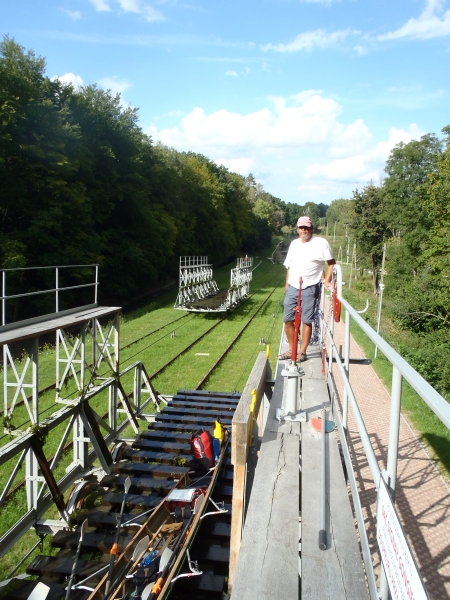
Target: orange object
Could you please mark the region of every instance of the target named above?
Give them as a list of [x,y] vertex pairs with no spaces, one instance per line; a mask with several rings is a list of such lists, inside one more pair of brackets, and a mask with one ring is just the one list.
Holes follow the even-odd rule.
[[163,578],[159,578],[155,583],[151,590],[151,593],[154,594],[158,594],[161,592],[163,585],[164,581]]
[[110,555],[117,555],[119,552],[119,547],[117,542],[115,542],[112,547],[110,551]]
[[337,296],[337,283],[335,280],[333,290],[333,300],[332,298],[333,306],[333,312],[334,320],[337,324],[340,320],[341,308],[341,303],[339,300]]

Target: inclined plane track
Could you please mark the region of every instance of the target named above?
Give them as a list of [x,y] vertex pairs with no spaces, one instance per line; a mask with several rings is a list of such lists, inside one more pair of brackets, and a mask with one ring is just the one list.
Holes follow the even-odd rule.
[[[80,537],[80,525],[87,519],[89,528],[82,540],[80,560],[76,564],[76,583],[94,588],[101,582],[110,559],[109,551],[114,541],[118,514],[125,494],[124,487],[126,478],[131,477],[131,487],[126,498],[126,510],[119,542],[120,553],[133,541],[134,535],[147,520],[152,511],[161,511],[165,496],[180,481],[189,476],[190,438],[192,432],[202,428],[209,429],[219,417],[225,427],[231,428],[232,417],[241,395],[235,393],[180,390],[161,413],[155,414],[155,422],[139,434],[132,443],[117,445],[113,453],[114,459],[110,474],[102,477],[99,483],[86,482],[75,489],[67,503],[75,509],[71,515],[72,524],[78,526],[76,531],[61,530],[53,537],[53,548],[60,548],[57,556],[37,555],[27,567],[27,573],[38,577],[40,581],[52,589],[48,599],[64,597],[68,577],[71,573]],[[192,579],[179,579],[174,589],[177,597],[202,598],[220,600],[226,589],[229,549],[233,469],[230,463],[228,444],[221,456],[220,470],[212,495],[215,503],[223,502],[223,513],[206,516],[190,549],[191,558],[198,561],[203,574]],[[8,598],[21,600],[31,593],[37,582],[21,580],[14,590],[8,591]],[[91,592],[74,587],[70,600],[86,600]],[[186,481],[197,486],[206,487],[213,476],[209,474],[196,481]],[[212,504],[205,512],[217,511]],[[155,527],[149,523],[150,529]]]
[[[278,276],[273,276],[262,284],[259,288],[250,294],[248,299],[254,296],[262,289],[270,283],[276,278],[278,278],[277,282],[259,303],[256,308],[252,313],[245,321],[237,333],[226,347],[222,349],[220,354],[214,363],[201,378],[195,389],[201,390],[210,377],[232,349],[242,335],[279,287],[281,281]],[[151,380],[170,367],[175,367],[175,362],[204,338],[214,332],[227,318],[227,314],[213,324],[182,349],[167,360],[165,364],[150,375]],[[122,351],[134,345],[156,333],[183,319],[189,321],[197,316],[188,313],[163,325],[152,331],[144,334],[125,345],[121,347]],[[9,499],[25,484],[25,480],[21,480],[12,488],[6,498]],[[127,358],[121,365],[121,369],[126,368],[127,362],[134,358],[147,348],[142,348],[135,354]],[[41,390],[40,393],[50,390],[55,388],[55,383]],[[72,442],[68,442],[64,448],[63,452],[67,452],[72,446]],[[185,318],[191,315],[191,319]],[[165,337],[171,333],[169,333],[162,336]]]

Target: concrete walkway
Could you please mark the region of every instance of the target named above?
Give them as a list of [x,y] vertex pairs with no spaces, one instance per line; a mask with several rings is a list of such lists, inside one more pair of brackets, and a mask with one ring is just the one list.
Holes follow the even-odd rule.
[[[401,418],[396,504],[397,509],[431,599],[440,600],[450,598],[450,497],[449,490],[406,419]],[[350,380],[377,458],[381,468],[386,468],[390,404],[390,395],[371,365],[350,365]],[[376,495],[375,488],[352,413],[349,408],[349,440],[359,488],[374,565],[379,569],[379,559],[376,540]],[[352,337],[350,354],[351,358],[364,358],[364,353]],[[335,339],[338,346],[344,341],[344,323],[335,324]],[[336,381],[338,400],[342,397],[343,386],[336,365],[332,368]]]

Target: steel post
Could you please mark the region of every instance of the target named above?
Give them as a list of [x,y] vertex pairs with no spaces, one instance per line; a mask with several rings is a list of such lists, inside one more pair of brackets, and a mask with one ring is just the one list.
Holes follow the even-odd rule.
[[57,266],[55,269],[55,308],[56,308],[55,312],[58,313],[59,311],[59,270]]
[[32,354],[32,399],[33,411],[32,411],[35,424],[39,424],[39,414],[38,391],[38,360],[39,338],[37,337],[33,339],[31,354]]
[[2,325],[6,325],[6,272],[2,270]]
[[387,472],[389,479],[389,485],[391,492],[392,500],[395,501],[395,494],[397,470],[400,418],[402,383],[402,375],[397,367],[393,365],[392,379],[391,402],[389,435],[387,468]]
[[[346,308],[345,315],[345,326],[344,349],[344,368],[348,379],[349,377],[349,369],[350,347],[350,326],[351,318],[348,310]],[[348,424],[348,395],[347,390],[344,386],[343,399],[343,425],[345,432],[347,432]]]
[[35,454],[30,446],[25,457],[26,467],[26,481],[27,503],[28,510],[34,510],[37,508],[38,492],[38,463]]

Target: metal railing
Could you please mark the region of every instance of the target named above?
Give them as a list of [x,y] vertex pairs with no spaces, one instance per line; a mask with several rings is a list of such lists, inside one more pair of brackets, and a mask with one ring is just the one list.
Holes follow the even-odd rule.
[[[342,273],[340,265],[335,265],[333,276],[337,284],[337,297],[345,311],[345,329],[343,358],[334,340],[334,321],[327,325],[324,306],[324,296],[322,300],[321,322],[322,326],[322,345],[328,338],[330,351],[328,358],[328,383],[332,399],[334,417],[338,428],[354,503],[355,514],[358,524],[362,551],[371,600],[388,600],[388,586],[383,567],[380,573],[380,585],[377,590],[376,581],[361,503],[347,439],[349,403],[353,414],[376,489],[378,494],[382,478],[388,486],[391,498],[395,501],[399,440],[402,382],[404,378],[446,427],[450,429],[450,404],[381,337],[342,296]],[[380,468],[356,398],[349,380],[350,348],[350,327],[352,318],[355,323],[378,348],[392,365],[392,376],[387,467],[385,471]],[[344,386],[342,402],[342,416],[339,411],[334,390],[332,367],[335,361]]]
[[[81,399],[71,406],[64,407],[54,412],[39,424],[39,428],[24,431],[0,448],[0,465],[8,477],[0,498],[0,508],[7,499],[7,495],[23,462],[26,466],[26,483],[27,511],[22,514],[15,524],[0,536],[0,559],[31,527],[39,527],[39,521],[50,508],[56,504],[62,525],[67,527],[68,507],[63,498],[65,491],[76,481],[92,471],[96,459],[105,473],[110,473],[113,461],[108,447],[118,439],[126,427],[131,426],[138,433],[137,418],[153,420],[153,415],[143,412],[151,406],[151,413],[160,411],[160,404],[167,404],[166,400],[156,392],[142,362],[138,361],[108,377],[99,385],[92,388],[87,386]],[[39,436],[40,432],[50,433],[63,424],[65,429],[51,463],[45,456],[43,440]],[[72,431],[72,461],[57,481],[56,470],[63,457],[66,443]],[[108,409],[106,420],[91,405],[93,399],[104,391],[108,391],[108,399],[104,399],[100,411]],[[131,372],[134,376],[133,391],[129,393],[125,392],[122,383],[124,377]],[[116,418],[121,414],[121,422]],[[106,431],[101,431],[100,426]]]
[[[40,295],[48,293],[55,293],[55,313],[59,313],[59,296],[60,292],[90,287],[94,287],[94,303],[97,304],[98,292],[98,274],[99,264],[85,264],[83,265],[65,265],[42,267],[14,268],[15,269],[2,269],[2,293],[1,297],[2,309],[2,326],[6,326],[6,302],[9,300]],[[16,272],[46,270],[55,269],[55,287],[53,288],[20,294],[15,294],[7,295],[6,285],[8,272]],[[59,277],[61,269],[81,268],[92,268],[95,267],[95,281],[91,283],[62,287],[59,286]]]

